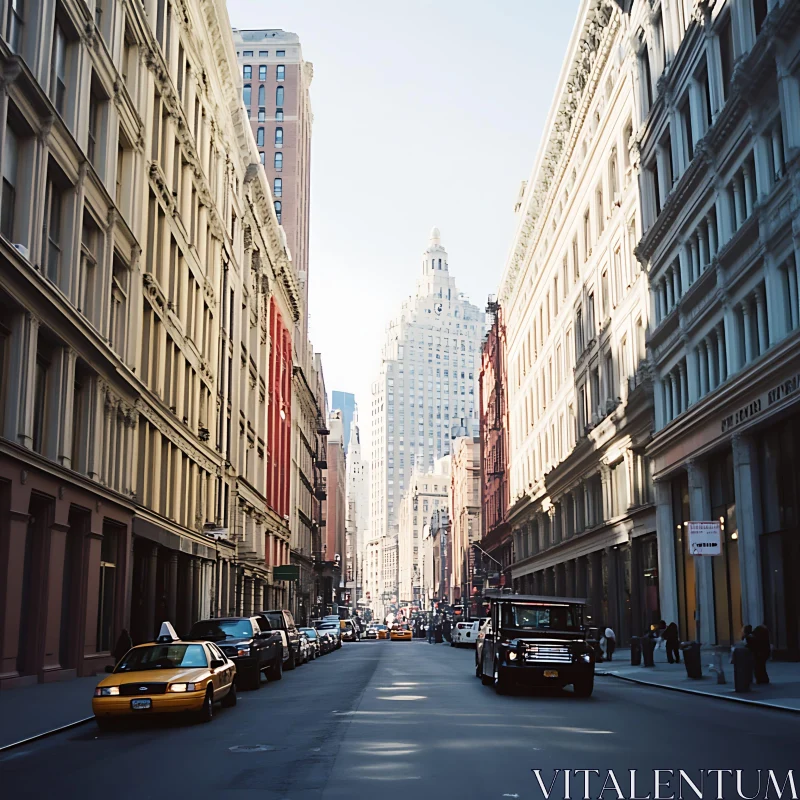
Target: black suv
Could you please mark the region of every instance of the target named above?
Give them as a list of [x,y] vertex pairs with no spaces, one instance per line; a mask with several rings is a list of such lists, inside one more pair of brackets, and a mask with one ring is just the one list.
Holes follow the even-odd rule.
[[230,617],[197,621],[192,627],[187,639],[213,642],[235,663],[237,670],[237,683],[239,688],[260,689],[260,675],[263,671],[270,680],[280,680],[282,676],[283,654],[282,640],[279,632],[273,630],[265,620],[254,617]]
[[285,670],[292,670],[303,661],[301,651],[300,634],[290,611],[281,609],[258,612],[258,618],[267,620],[272,630],[284,632],[289,651],[285,666]]
[[502,595],[491,598],[491,608],[489,620],[481,633],[484,639],[475,671],[485,685],[493,685],[499,693],[503,693],[517,683],[540,686],[564,686],[572,684],[576,695],[586,698],[592,694],[594,681],[595,661],[593,648],[583,624],[584,600],[521,595]]

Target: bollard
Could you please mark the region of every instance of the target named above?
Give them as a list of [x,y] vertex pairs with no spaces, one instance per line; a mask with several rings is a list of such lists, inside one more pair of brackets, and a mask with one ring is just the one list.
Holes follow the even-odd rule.
[[643,659],[643,667],[654,667],[654,653],[656,641],[651,637],[644,637],[641,642]]
[[690,679],[702,679],[702,671],[700,651],[700,644],[694,641],[681,643],[681,648],[684,658],[684,664],[686,669],[687,675]]
[[642,653],[641,640],[639,636],[633,636],[631,639],[631,665],[636,666],[640,665]]
[[742,646],[738,646],[734,648],[732,657],[734,669],[734,684],[736,692],[749,692],[753,681],[753,655],[749,648]]
[[714,663],[710,665],[709,670],[717,674],[717,684],[726,684],[726,680],[724,670],[722,657],[722,653],[714,653]]

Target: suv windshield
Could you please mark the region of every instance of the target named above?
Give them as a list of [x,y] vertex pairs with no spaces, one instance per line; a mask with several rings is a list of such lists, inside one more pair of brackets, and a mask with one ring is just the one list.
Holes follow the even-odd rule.
[[580,609],[571,606],[551,605],[536,603],[503,603],[501,607],[501,627],[563,631],[579,631],[581,626],[581,616]]
[[300,631],[306,634],[308,638],[313,640],[318,636],[315,630],[311,628],[300,628]]
[[237,639],[244,638],[252,638],[253,634],[252,624],[249,619],[236,620],[230,619],[226,620],[210,620],[198,622],[192,627],[188,638],[215,641],[233,638]]
[[115,670],[116,673],[146,670],[167,669],[181,667],[204,667],[208,666],[204,648],[200,645],[178,644],[172,645],[161,644],[148,647],[142,647],[131,649]]

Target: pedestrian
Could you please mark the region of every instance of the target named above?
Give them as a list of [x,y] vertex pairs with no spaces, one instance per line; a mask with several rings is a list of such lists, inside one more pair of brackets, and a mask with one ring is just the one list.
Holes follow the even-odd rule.
[[428,624],[427,632],[428,636],[427,636],[429,644],[434,644],[435,627],[433,619],[431,619]]
[[449,617],[445,617],[443,624],[443,634],[444,638],[447,642],[451,642],[451,634],[452,626]]
[[113,656],[116,664],[122,659],[133,646],[133,643],[130,635],[127,629],[123,629],[120,634],[113,650]]
[[771,648],[769,632],[764,624],[757,626],[747,638],[747,645],[753,653],[753,657],[754,663],[753,668],[755,680],[757,684],[766,684],[770,683],[766,668],[766,663],[771,654]]
[[616,643],[615,633],[609,625],[605,630],[604,636],[606,644],[606,657],[609,662],[612,661],[613,653],[615,649]]
[[665,643],[667,658],[669,663],[680,663],[679,648],[679,635],[676,623],[672,622],[666,628],[662,637]]
[[667,624],[664,620],[660,620],[656,627],[656,649],[666,648],[665,632],[667,628]]

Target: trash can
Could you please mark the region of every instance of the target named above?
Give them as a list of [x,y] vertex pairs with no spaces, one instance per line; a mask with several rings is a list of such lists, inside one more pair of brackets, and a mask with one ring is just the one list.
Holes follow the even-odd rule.
[[640,637],[636,636],[632,636],[630,645],[631,649],[631,666],[639,666],[641,663],[642,650]]
[[753,672],[754,662],[752,650],[744,646],[736,646],[733,650],[732,657],[734,672],[734,684],[736,692],[749,692],[753,681]]
[[641,643],[643,662],[643,667],[654,667],[654,653],[656,640],[649,636],[647,637],[643,637]]
[[689,642],[683,642],[680,647],[683,653],[685,667],[686,667],[687,676],[691,679],[702,679],[702,671],[700,649],[700,643],[693,641]]

